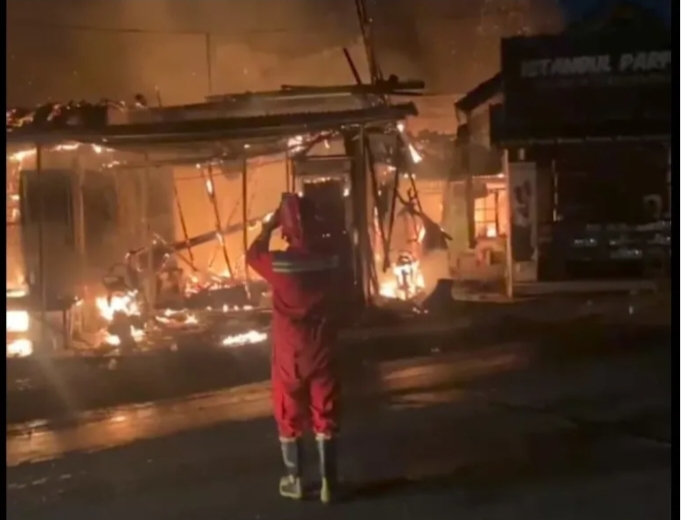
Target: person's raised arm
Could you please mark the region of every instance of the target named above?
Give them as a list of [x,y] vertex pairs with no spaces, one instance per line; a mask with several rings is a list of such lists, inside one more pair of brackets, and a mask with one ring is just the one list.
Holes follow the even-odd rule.
[[273,280],[273,271],[272,256],[269,250],[270,239],[273,232],[279,225],[278,211],[275,211],[270,218],[264,219],[261,231],[251,244],[246,254],[246,264],[266,281],[272,284]]

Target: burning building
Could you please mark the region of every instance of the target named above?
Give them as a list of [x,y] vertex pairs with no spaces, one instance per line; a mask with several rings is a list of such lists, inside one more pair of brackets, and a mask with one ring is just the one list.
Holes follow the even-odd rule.
[[[354,295],[367,303],[380,292],[373,241],[378,229],[375,218],[381,181],[373,165],[384,163],[395,172],[388,179],[411,178],[409,166],[417,161],[416,151],[397,123],[416,112],[412,104],[393,105],[383,101],[384,90],[420,88],[420,83],[400,83],[394,78],[388,84],[320,89],[305,87],[276,92],[223,97],[202,104],[164,109],[52,105],[35,112],[8,114],[8,163],[14,165],[13,185],[20,186],[7,201],[17,229],[15,270],[24,274],[7,282],[26,291],[22,308],[36,323],[40,342],[60,329],[63,346],[89,341],[117,348],[130,348],[143,342],[158,342],[175,328],[215,330],[221,315],[258,306],[261,287],[244,265],[244,251],[263,219],[276,205],[281,192],[293,190],[311,192],[329,209],[337,206],[356,282]],[[234,328],[234,332],[221,333],[220,345],[230,346],[263,338],[263,330]],[[89,322],[104,323],[98,340],[86,339]],[[106,118],[85,124],[87,110],[106,111]],[[313,164],[342,156],[343,162],[328,161],[327,173],[314,171]],[[382,246],[382,264],[391,264],[389,246]],[[304,98],[309,110],[292,111]],[[424,216],[420,207],[410,206],[417,219]],[[313,190],[327,183],[331,190]],[[401,156],[401,167],[390,164]]]

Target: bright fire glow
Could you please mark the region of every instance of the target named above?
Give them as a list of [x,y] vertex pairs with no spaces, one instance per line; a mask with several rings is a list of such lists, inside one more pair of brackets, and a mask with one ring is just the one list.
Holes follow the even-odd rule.
[[11,341],[7,343],[6,352],[6,357],[27,357],[33,354],[33,345],[30,339],[18,339]]
[[[74,151],[82,147],[89,147],[94,153],[99,154],[108,151],[113,151],[98,145],[75,143],[66,143],[64,144],[58,145],[50,149],[50,151]],[[8,156],[8,160],[21,163],[26,159],[36,155],[36,151],[35,147],[30,149],[22,150],[13,153]]]
[[398,122],[396,127],[401,136],[409,151],[409,154],[413,163],[416,164],[421,163],[423,159],[419,152],[415,148],[408,140],[408,138],[405,132],[405,126],[403,122]]
[[[111,346],[121,346],[121,341],[120,336],[107,333],[104,342]],[[131,336],[134,341],[138,342],[144,339],[145,334],[143,330],[135,328],[131,325],[130,330]]]
[[7,332],[18,333],[27,332],[29,329],[29,314],[27,311],[19,310],[8,310],[6,314],[7,323],[6,330]]
[[418,295],[425,287],[425,281],[418,261],[404,264],[396,264],[392,266],[392,272],[395,278],[381,284],[380,289],[380,295],[386,298],[392,299],[409,300]]
[[304,149],[304,137],[300,135],[294,136],[288,139],[287,143],[288,147],[288,151],[291,153],[296,153]]
[[110,299],[103,297],[96,298],[96,305],[102,317],[108,321],[112,321],[115,313],[119,312],[128,316],[140,314],[140,311],[135,292],[132,292],[121,295],[112,295]]
[[253,330],[250,331],[243,333],[228,336],[223,339],[221,343],[223,347],[232,347],[260,343],[266,341],[269,336],[264,332]]
[[423,159],[421,155],[420,154],[410,142],[408,145],[409,152],[412,160],[415,164],[421,163]]
[[164,311],[164,316],[157,316],[155,319],[159,322],[168,325],[195,325],[199,323],[199,321],[195,314],[189,313],[186,311],[175,311],[168,309]]

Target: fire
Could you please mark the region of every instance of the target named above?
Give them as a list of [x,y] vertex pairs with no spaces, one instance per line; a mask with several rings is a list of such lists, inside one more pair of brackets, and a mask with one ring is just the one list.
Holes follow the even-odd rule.
[[[131,291],[127,293],[112,295],[108,298],[104,297],[100,297],[96,299],[96,305],[102,318],[110,323],[114,322],[116,315],[135,316],[141,314],[136,291]],[[120,346],[122,342],[120,335],[107,331],[103,342],[111,346]],[[136,343],[144,339],[146,333],[141,329],[130,325],[130,336]]]
[[300,135],[294,136],[288,139],[287,143],[288,147],[288,151],[291,153],[296,153],[301,151],[305,148],[304,143],[304,137]]
[[33,345],[31,340],[24,338],[20,339],[16,339],[7,343],[6,352],[6,357],[27,357],[33,355]]
[[23,310],[8,310],[6,313],[6,318],[7,322],[6,331],[13,333],[21,333],[29,331],[29,323],[30,321],[28,312]]
[[134,290],[130,292],[122,295],[113,295],[109,298],[103,297],[96,298],[96,305],[101,315],[106,321],[111,322],[118,311],[128,316],[137,315],[141,313],[137,299],[137,294]]
[[24,297],[28,295],[28,290],[23,288],[19,289],[9,289],[9,287],[6,291],[6,297],[9,298],[20,298]]
[[266,341],[268,336],[265,332],[254,330],[250,330],[250,331],[243,333],[228,336],[224,338],[221,343],[223,347],[233,347],[259,343]]
[[163,316],[157,316],[155,320],[163,324],[170,325],[197,325],[199,321],[196,315],[185,311],[177,311],[166,309],[163,314]]
[[425,282],[424,277],[420,269],[420,263],[415,259],[414,261],[398,263],[392,266],[393,280],[389,280],[381,284],[380,289],[380,295],[386,298],[393,299],[409,300],[417,296],[425,287]]
[[[88,147],[96,154],[101,154],[104,152],[108,152],[113,150],[98,145],[77,143],[64,143],[51,148],[51,151],[56,151],[60,152],[65,151],[74,151],[82,147]],[[36,151],[35,147],[30,149],[22,150],[13,153],[8,156],[9,160],[14,162],[21,163],[28,158],[36,156]]]
[[[121,340],[119,336],[109,333],[108,332],[104,340],[105,343],[111,346],[121,346]],[[138,342],[143,340],[145,336],[144,331],[131,326],[130,329],[131,336],[134,341]]]
[[409,142],[409,139],[405,132],[406,128],[403,122],[399,122],[396,127],[400,135],[407,147],[412,161],[414,164],[418,164],[422,162],[423,158],[417,150],[412,143]]
[[419,164],[423,159],[419,152],[417,151],[413,145],[409,143],[408,146],[409,153],[414,164]]
[[193,275],[189,277],[188,281],[185,285],[184,292],[186,296],[199,293],[200,291],[220,289],[230,285],[232,277],[230,272],[225,268],[223,271],[219,272],[210,271],[201,279],[197,276]]

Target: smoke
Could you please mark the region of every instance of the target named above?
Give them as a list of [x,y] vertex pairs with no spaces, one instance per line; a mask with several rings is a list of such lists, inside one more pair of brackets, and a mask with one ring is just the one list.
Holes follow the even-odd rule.
[[[352,80],[339,48],[359,43],[359,29],[352,0],[121,0],[105,2],[96,0],[7,0],[7,82],[6,101],[9,105],[34,104],[51,99],[130,99],[139,92],[154,100],[157,87],[165,104],[196,102],[209,93],[273,88],[286,82],[317,84]],[[376,50],[383,72],[424,79],[431,90],[456,94],[464,93],[498,69],[498,38],[514,30],[505,21],[508,11],[517,10],[524,20],[545,18],[549,6],[556,3],[537,0],[397,0],[391,1],[369,0],[369,10],[374,20]],[[366,69],[365,59],[358,59],[357,67]]]
[[[341,2],[334,0],[251,0],[247,2],[240,0],[160,0],[103,2],[95,0],[34,0],[28,3],[21,0],[8,0],[8,53],[6,102],[10,105],[39,103],[48,99],[101,98],[129,99],[138,92],[154,99],[155,88],[160,89],[164,103],[196,102],[208,94],[213,80],[213,91],[260,90],[261,69],[268,68],[273,79],[286,70],[288,62],[348,44],[358,37],[352,2]],[[319,83],[328,76],[325,64],[319,64],[318,68],[308,71],[308,77],[295,82]],[[347,67],[341,54],[335,56],[335,66],[342,69]]]

